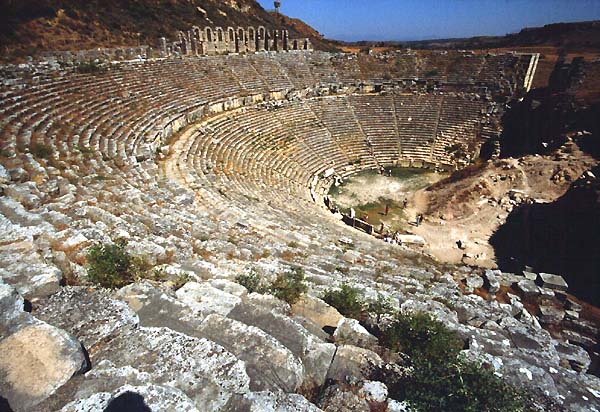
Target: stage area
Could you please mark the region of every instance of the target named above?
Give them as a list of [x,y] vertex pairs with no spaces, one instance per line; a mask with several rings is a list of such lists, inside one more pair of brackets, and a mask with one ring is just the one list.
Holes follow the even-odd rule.
[[[350,208],[354,208],[357,218],[369,221],[378,233],[383,222],[387,231],[405,233],[410,233],[411,223],[414,222],[414,217],[405,215],[404,211],[411,196],[415,191],[426,187],[444,178],[448,174],[435,173],[425,169],[413,168],[393,168],[387,169],[383,175],[374,170],[369,170],[360,172],[347,178],[338,186],[333,185],[329,192],[329,198],[343,213],[349,214]],[[386,205],[389,209],[386,215]],[[391,170],[391,176],[388,175]]]

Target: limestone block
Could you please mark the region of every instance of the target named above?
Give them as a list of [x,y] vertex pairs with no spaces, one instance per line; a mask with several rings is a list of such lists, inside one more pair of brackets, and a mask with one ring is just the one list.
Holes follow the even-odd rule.
[[516,286],[524,295],[529,296],[534,296],[539,294],[539,289],[535,283],[534,281],[528,280],[522,280],[518,282]]
[[136,312],[141,326],[154,327],[167,327],[178,332],[184,333],[190,336],[198,336],[197,332],[202,322],[202,320],[190,306],[158,289],[147,282],[142,282],[128,285],[117,291],[115,295],[126,302],[132,310]]
[[559,354],[560,359],[568,362],[572,369],[576,371],[585,373],[588,369],[591,363],[591,359],[587,351],[579,346],[564,342],[559,342],[557,346],[557,350]]
[[341,412],[345,411],[368,412],[371,410],[366,400],[350,391],[345,391],[337,385],[329,386],[322,397],[322,401],[318,404],[324,412]]
[[63,407],[59,412],[102,412],[108,407],[119,410],[126,410],[137,411],[144,407],[153,412],[171,411],[192,412],[201,412],[196,407],[191,399],[182,391],[172,387],[154,385],[138,386],[124,385],[111,393],[107,392],[103,392],[97,393],[87,398],[73,401]]
[[246,363],[246,369],[251,380],[250,388],[255,391],[268,390],[280,390],[292,392],[298,389],[303,382],[304,369],[301,362],[293,355],[291,351],[274,338],[258,328],[227,318],[217,314],[212,314],[205,319],[199,332],[203,336],[223,346],[240,359]]
[[123,330],[116,338],[98,347],[93,359],[110,361],[116,368],[132,367],[146,376],[149,382],[156,385],[167,385],[181,390],[197,405],[202,405],[204,411],[218,410],[225,405],[233,393],[244,393],[249,391],[249,380],[245,365],[223,347],[214,342],[185,335],[166,328],[158,328],[138,327],[140,328]]
[[241,298],[214,287],[207,283],[188,282],[175,293],[178,299],[189,306],[195,311],[203,316],[208,316],[209,314],[216,313],[226,316],[230,313],[233,308],[241,302]]
[[338,347],[333,361],[328,373],[328,378],[340,381],[345,381],[348,376],[360,379],[365,379],[369,377],[372,371],[383,366],[383,362],[377,354],[367,349],[357,347],[349,345],[343,345]]
[[89,349],[115,335],[125,328],[134,327],[139,323],[138,316],[124,302],[112,299],[107,291],[100,289],[96,290],[83,287],[65,287],[45,301],[36,306],[33,314],[40,319],[71,333]]
[[302,395],[279,392],[252,392],[233,396],[223,411],[226,412],[239,412],[243,411],[254,412],[320,412],[321,410],[303,397]]
[[542,286],[547,288],[559,290],[563,290],[563,291],[568,289],[568,285],[562,276],[546,273],[539,273],[539,279],[542,284]]
[[66,332],[45,323],[38,321],[20,329],[13,334],[0,341],[0,392],[8,401],[12,409],[16,411],[25,411],[34,410],[34,406],[41,402],[69,380],[74,375],[85,371],[88,366],[81,344],[72,336]]
[[488,289],[489,293],[494,293],[498,292],[500,287],[500,283],[497,276],[501,276],[501,271],[489,270],[490,269],[486,270],[484,276],[485,280],[485,284]]
[[359,390],[358,394],[369,402],[383,403],[387,399],[388,393],[388,388],[384,383],[375,381],[364,381],[361,386]]
[[372,348],[378,344],[378,339],[372,335],[355,319],[344,318],[339,321],[333,336],[337,344],[340,345],[346,344],[366,348]]
[[320,299],[307,295],[303,295],[299,301],[292,306],[293,313],[311,320],[322,327],[336,327],[339,322],[343,317],[337,310]]

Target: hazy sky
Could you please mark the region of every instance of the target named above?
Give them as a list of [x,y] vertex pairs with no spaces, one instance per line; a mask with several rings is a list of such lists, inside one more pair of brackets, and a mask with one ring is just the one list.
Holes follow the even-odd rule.
[[[594,20],[600,19],[600,0],[281,0],[283,13],[289,16],[300,18],[330,38],[346,40],[413,40],[484,35],[503,35],[507,33],[519,31],[523,27],[541,26],[549,23]],[[273,0],[258,0],[267,9],[273,9]]]

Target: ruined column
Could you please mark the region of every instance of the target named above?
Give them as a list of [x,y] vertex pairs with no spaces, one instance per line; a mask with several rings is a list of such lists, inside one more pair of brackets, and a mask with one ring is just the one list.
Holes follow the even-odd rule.
[[279,51],[278,43],[279,37],[278,30],[274,30],[273,33],[273,47],[272,49],[277,52],[278,51]]
[[287,30],[283,30],[283,50],[287,51],[289,50],[288,45],[288,38],[289,34]]
[[168,57],[167,42],[166,38],[165,37],[161,37],[160,40],[160,51],[163,57]]

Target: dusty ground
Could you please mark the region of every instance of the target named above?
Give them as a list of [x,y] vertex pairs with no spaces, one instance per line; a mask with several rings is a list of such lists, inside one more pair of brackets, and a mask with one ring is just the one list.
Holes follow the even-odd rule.
[[[455,181],[451,178],[440,182],[428,188],[419,190],[410,198],[406,211],[408,219],[414,219],[418,213],[424,213],[425,219],[420,227],[413,227],[413,232],[427,239],[430,253],[442,262],[455,263],[462,262],[484,267],[496,267],[494,252],[488,241],[495,230],[502,225],[513,208],[523,202],[532,201],[539,203],[549,203],[563,195],[568,189],[570,184],[597,163],[592,157],[580,151],[575,143],[568,142],[552,156],[528,156],[518,159],[502,159],[463,171],[463,178]],[[464,249],[459,249],[456,242],[460,240],[463,244]]]
[[[410,225],[407,225],[406,216],[404,212],[404,203],[415,191],[429,186],[448,176],[443,174],[435,173],[419,169],[394,168],[391,177],[381,175],[374,171],[365,171],[352,176],[338,188],[333,188],[330,194],[330,198],[342,211],[347,212],[352,206],[355,210],[356,216],[361,218],[367,213],[369,221],[378,231],[382,221],[386,229],[392,232],[397,231],[404,233],[410,230]],[[386,204],[389,208],[388,215],[385,214]]]

